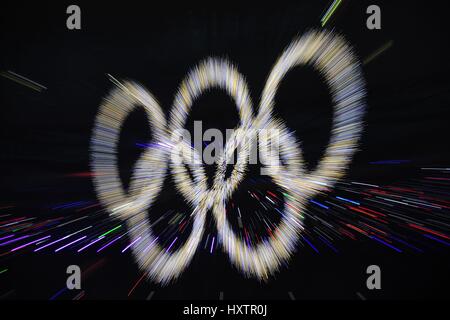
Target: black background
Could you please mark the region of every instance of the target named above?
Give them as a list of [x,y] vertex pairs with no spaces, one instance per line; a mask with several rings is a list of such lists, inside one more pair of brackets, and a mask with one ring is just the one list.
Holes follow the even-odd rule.
[[[330,3],[326,1],[308,1],[241,4],[220,2],[198,5],[126,1],[122,2],[79,2],[82,14],[82,30],[69,31],[66,27],[66,8],[70,3],[58,2],[40,3],[2,2],[0,15],[1,27],[1,70],[11,70],[46,86],[48,90],[38,93],[4,78],[0,78],[1,186],[2,201],[15,203],[26,214],[44,217],[55,203],[96,198],[90,178],[67,178],[69,173],[89,171],[89,141],[96,113],[101,100],[112,87],[106,72],[120,79],[132,79],[141,83],[157,97],[167,115],[177,87],[190,68],[207,56],[226,57],[237,65],[249,84],[254,106],[258,105],[260,94],[272,66],[285,47],[297,36],[313,28],[320,28],[320,19]],[[366,29],[366,1],[345,1],[327,25],[346,37],[362,60],[390,40],[393,46],[363,68],[367,83],[369,107],[360,152],[356,155],[348,173],[348,178],[358,181],[392,183],[415,175],[420,166],[446,166],[449,160],[448,136],[449,72],[450,68],[445,9],[440,4],[420,5],[409,2],[375,1],[382,9],[382,30]],[[339,254],[325,252],[318,255],[307,248],[300,249],[288,266],[267,283],[246,279],[232,267],[225,254],[218,250],[212,255],[200,250],[186,271],[175,284],[165,287],[143,282],[129,298],[142,299],[154,290],[153,299],[218,299],[221,291],[226,299],[289,299],[289,290],[298,299],[357,299],[360,291],[367,299],[420,298],[448,298],[447,288],[450,284],[448,251],[437,250],[419,255],[394,253],[369,242],[342,242]],[[0,283],[3,292],[15,288],[9,298],[32,298],[47,299],[65,286],[67,264],[79,264],[82,268],[101,261],[97,270],[82,283],[88,299],[123,299],[140,275],[130,255],[109,254],[62,255],[22,255],[14,258],[7,278]],[[303,142],[305,157],[312,168],[328,143],[332,111],[327,89],[313,71],[298,67],[287,75],[277,95],[277,113]],[[188,126],[195,120],[203,120],[203,127],[231,128],[237,124],[237,113],[233,103],[224,93],[213,91],[195,102]],[[148,140],[149,136],[141,116],[136,116],[128,124],[130,133],[122,139],[123,180],[127,178],[138,153],[132,142]],[[365,268],[371,264],[380,265],[383,271],[382,291],[367,291]],[[405,159],[411,161],[401,166],[373,166],[370,162],[387,159]],[[163,197],[170,200],[173,194],[165,189]]]

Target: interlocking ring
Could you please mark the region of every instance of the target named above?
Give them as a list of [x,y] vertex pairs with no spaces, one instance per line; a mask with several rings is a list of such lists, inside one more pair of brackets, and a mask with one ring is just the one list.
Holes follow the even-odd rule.
[[[132,242],[141,240],[131,247],[134,256],[141,269],[148,272],[148,277],[163,284],[176,279],[192,260],[203,234],[206,214],[211,208],[216,222],[220,243],[234,265],[248,276],[266,279],[277,271],[283,262],[288,260],[295,250],[303,225],[303,213],[309,199],[318,193],[333,186],[343,175],[356,149],[362,130],[362,118],[365,111],[365,86],[360,65],[351,48],[341,36],[322,31],[312,31],[293,41],[280,57],[271,71],[263,91],[258,112],[255,118],[250,96],[245,79],[230,62],[223,59],[209,58],[194,67],[182,82],[175,97],[168,124],[159,105],[153,96],[141,86],[132,82],[121,83],[104,99],[97,116],[91,144],[92,166],[94,174],[94,184],[100,201],[109,212],[126,222]],[[311,66],[322,75],[330,90],[334,106],[334,117],[330,142],[321,161],[313,172],[305,172],[301,150],[293,134],[273,114],[275,94],[284,76],[291,69],[302,64]],[[280,134],[279,139],[258,139],[262,157],[272,180],[286,191],[284,211],[280,223],[271,237],[252,247],[240,239],[231,228],[226,218],[225,205],[244,177],[249,157],[250,145],[244,141],[250,130],[263,130],[269,133],[276,132]],[[222,89],[233,98],[239,112],[240,122],[232,138],[228,140],[220,159],[212,188],[208,189],[200,154],[184,141],[174,142],[170,135],[184,127],[193,102],[202,94],[212,88]],[[169,165],[177,189],[193,208],[193,227],[187,241],[171,254],[159,245],[147,218],[147,210],[152,206],[161,189]],[[128,194],[124,190],[118,174],[117,157],[117,147],[120,130],[127,115],[138,105],[144,107],[154,136],[153,147],[146,148],[137,162],[131,179]],[[225,179],[226,163],[239,145],[238,159],[229,178]],[[278,146],[283,165],[269,153],[270,144]],[[193,178],[189,174],[184,164],[188,164]]]

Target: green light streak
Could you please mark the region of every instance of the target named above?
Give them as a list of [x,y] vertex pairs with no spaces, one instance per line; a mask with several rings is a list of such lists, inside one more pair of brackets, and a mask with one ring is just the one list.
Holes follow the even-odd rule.
[[283,193],[284,196],[291,199],[291,200],[295,200],[295,198],[290,195],[286,193]]
[[342,0],[335,0],[331,6],[327,11],[323,17],[322,16],[321,23],[322,27],[324,27],[327,22],[336,10],[339,5],[341,4]]
[[1,274],[2,274],[8,271],[8,269],[3,269],[5,270],[1,270],[0,273]]
[[113,232],[121,227],[123,225],[118,225],[118,226],[106,232],[99,236],[99,238],[103,237]]

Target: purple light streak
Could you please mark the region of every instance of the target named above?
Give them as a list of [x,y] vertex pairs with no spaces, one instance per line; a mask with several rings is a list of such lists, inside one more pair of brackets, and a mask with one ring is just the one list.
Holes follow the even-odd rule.
[[30,245],[40,241],[48,238],[52,236],[49,235],[48,236],[38,239],[28,243],[15,248],[10,251],[13,252],[26,247]]
[[113,240],[108,243],[99,249],[97,250],[97,254],[98,253],[110,245],[118,240],[124,236],[122,235],[118,237],[117,237]]
[[65,248],[83,239],[87,237],[88,236],[84,236],[67,244],[55,250],[55,253],[60,251]]
[[81,248],[76,252],[80,252],[92,245],[103,239],[104,239],[104,237],[100,237]]
[[176,241],[178,237],[176,237],[166,251],[166,253],[169,252],[169,251]]

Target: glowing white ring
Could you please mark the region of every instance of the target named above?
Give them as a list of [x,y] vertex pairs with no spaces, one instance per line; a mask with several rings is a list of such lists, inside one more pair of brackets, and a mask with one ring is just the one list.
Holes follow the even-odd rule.
[[[199,154],[183,141],[175,143],[169,138],[164,117],[155,99],[140,86],[128,82],[112,92],[102,105],[98,115],[92,141],[92,166],[95,173],[94,183],[101,202],[112,213],[125,220],[130,231],[131,240],[136,240],[138,236],[145,240],[132,247],[133,253],[142,269],[149,271],[149,277],[161,283],[176,279],[191,261],[203,233],[206,211],[212,208],[217,225],[219,237],[232,262],[247,275],[252,275],[265,280],[278,269],[283,261],[287,260],[294,251],[301,231],[303,218],[300,212],[305,209],[308,199],[317,193],[331,186],[342,176],[354,153],[362,130],[362,118],[365,108],[365,88],[359,64],[352,51],[343,38],[327,32],[311,32],[292,42],[280,57],[270,73],[263,92],[258,115],[253,119],[250,96],[244,79],[231,64],[224,60],[208,59],[193,69],[182,83],[175,98],[168,131],[173,132],[184,127],[187,116],[195,99],[206,90],[213,87],[223,88],[235,100],[240,116],[240,126],[234,138],[228,141],[214,180],[213,188],[208,191],[203,166],[190,163],[195,182],[191,180],[184,165],[187,155],[199,159]],[[272,155],[263,152],[262,156],[271,163],[267,169],[274,181],[288,192],[289,196],[285,198],[285,212],[272,238],[260,243],[253,249],[237,237],[228,224],[225,214],[225,204],[242,179],[247,163],[249,146],[244,143],[231,177],[225,180],[226,160],[243,141],[249,130],[268,129],[278,129],[281,134],[279,144],[281,155],[287,164],[276,163]],[[334,105],[334,115],[332,135],[324,157],[313,172],[303,177],[304,168],[300,149],[292,133],[280,122],[273,118],[274,98],[279,85],[287,72],[297,65],[310,65],[323,76],[330,89]],[[164,179],[168,160],[175,178],[177,188],[194,208],[194,227],[188,239],[175,253],[167,253],[158,245],[146,218],[146,212],[160,191]],[[128,195],[123,191],[117,171],[116,156],[118,134],[126,116],[137,103],[143,105],[149,117],[150,126],[154,129],[155,143],[164,147],[147,149],[138,161],[130,185]],[[259,139],[260,149],[265,150],[269,145],[268,140]],[[175,150],[182,151],[183,156],[178,159],[169,156]]]
[[[266,129],[267,134],[279,132],[279,152],[286,162],[284,166],[265,152],[261,152],[265,163],[269,163],[268,171],[274,182],[289,192],[291,196],[285,198],[285,212],[272,238],[252,248],[237,237],[229,226],[225,216],[225,206],[224,201],[213,208],[220,238],[232,262],[248,275],[254,274],[263,279],[276,271],[284,260],[288,259],[294,250],[299,234],[303,228],[302,223],[303,217],[300,212],[304,210],[308,200],[318,192],[330,187],[342,176],[356,149],[358,140],[362,130],[362,117],[365,107],[364,100],[364,83],[359,65],[350,48],[343,38],[326,32],[311,32],[292,42],[288,48],[284,51],[271,71],[262,94],[259,112],[253,125],[259,129]],[[273,113],[274,101],[277,90],[286,73],[293,68],[301,65],[310,65],[322,75],[330,89],[334,106],[334,118],[331,139],[324,156],[313,172],[304,175],[304,166],[300,149],[294,137],[281,122],[275,120]],[[268,139],[259,139],[260,151],[269,150]]]
[[[98,114],[92,140],[92,168],[94,173],[94,183],[99,199],[112,215],[115,215],[126,222],[130,237],[134,242],[139,236],[143,240],[132,248],[133,255],[142,269],[149,271],[149,276],[159,282],[164,283],[176,278],[186,268],[193,256],[203,233],[206,210],[199,208],[194,214],[194,222],[192,232],[184,244],[174,253],[168,253],[159,245],[147,218],[147,209],[152,205],[162,186],[165,176],[168,158],[166,124],[162,111],[155,99],[142,87],[134,83],[128,82],[118,88],[114,89],[108,97],[104,99]],[[155,141],[159,141],[161,148],[147,148],[136,164],[133,176],[130,180],[129,192],[125,195],[117,170],[117,146],[120,130],[126,117],[135,107],[141,105],[149,117],[149,125],[153,129]],[[181,143],[178,147],[187,150],[191,149],[186,145]],[[196,184],[201,185],[202,179],[197,179]]]

